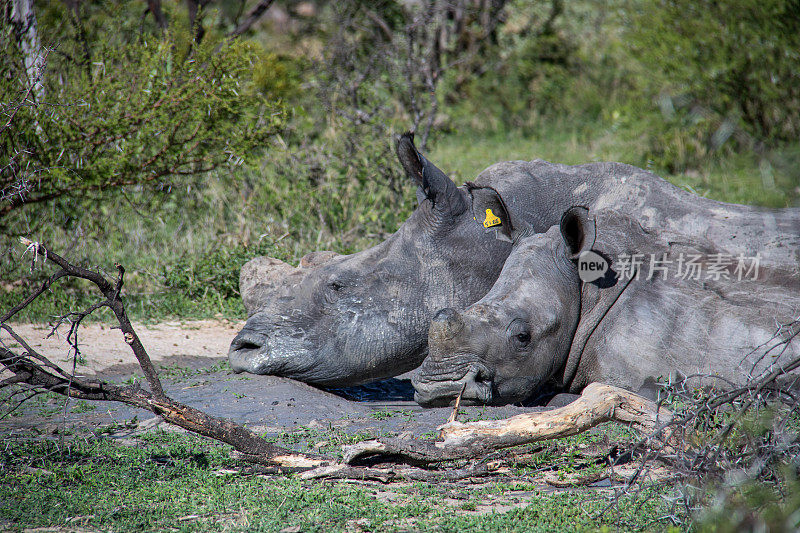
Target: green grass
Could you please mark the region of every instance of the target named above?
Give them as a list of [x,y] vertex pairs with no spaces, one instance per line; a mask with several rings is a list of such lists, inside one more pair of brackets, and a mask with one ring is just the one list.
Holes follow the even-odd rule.
[[[223,530],[274,531],[297,525],[302,531],[331,531],[358,530],[357,519],[365,531],[421,530],[460,531],[594,531],[605,527],[609,530],[636,528],[664,530],[666,525],[655,520],[664,514],[662,493],[645,500],[624,497],[615,512],[599,515],[609,501],[607,495],[589,491],[548,494],[537,489],[521,498],[528,504],[501,514],[471,514],[479,505],[531,487],[496,484],[475,487],[447,484],[360,485],[321,481],[305,482],[291,475],[261,475],[228,457],[228,448],[207,441],[164,432],[152,432],[131,445],[123,445],[110,438],[81,438],[66,442],[6,440],[0,461],[0,521],[6,529],[14,528],[66,526],[116,531],[152,531],[170,529],[185,531]],[[383,502],[376,493],[379,489],[398,493],[397,499]],[[452,491],[463,495],[452,504],[442,499]]]
[[675,184],[702,196],[721,201],[773,207],[785,207],[796,204],[800,198],[800,176],[797,169],[797,159],[800,155],[800,150],[775,151],[761,156],[748,153],[710,160],[701,167],[682,174],[671,174],[641,160],[645,148],[630,132],[599,123],[587,126],[559,126],[532,138],[514,133],[478,134],[467,132],[443,137],[432,150],[431,159],[454,176],[457,183],[471,179],[490,165],[497,161],[542,159],[552,162],[572,165],[590,162],[611,161],[626,163],[648,169]]

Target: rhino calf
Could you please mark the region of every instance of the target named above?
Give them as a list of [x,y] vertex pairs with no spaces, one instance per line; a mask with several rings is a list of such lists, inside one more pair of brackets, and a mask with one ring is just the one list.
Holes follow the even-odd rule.
[[[525,401],[544,389],[576,393],[594,380],[636,390],[658,378],[687,379],[695,384],[725,388],[777,369],[800,357],[800,209],[769,210],[729,205],[730,216],[751,229],[762,223],[762,231],[747,231],[744,240],[735,225],[725,228],[725,204],[694,198],[720,216],[685,228],[644,226],[633,216],[610,209],[593,211],[577,206],[565,211],[560,223],[539,235],[494,192],[488,189],[474,196],[473,207],[479,214],[488,208],[502,220],[497,236],[513,242],[512,250],[494,287],[483,298],[462,312],[447,307],[433,317],[429,333],[429,353],[413,382],[416,401],[425,406],[449,405],[461,392],[463,404],[500,404]],[[748,250],[755,258],[740,256],[749,272],[737,271],[742,265],[730,250]],[[752,268],[760,253],[771,257],[756,271]],[[711,241],[704,237],[729,233],[729,241]],[[584,259],[583,272],[579,275],[578,262]]]

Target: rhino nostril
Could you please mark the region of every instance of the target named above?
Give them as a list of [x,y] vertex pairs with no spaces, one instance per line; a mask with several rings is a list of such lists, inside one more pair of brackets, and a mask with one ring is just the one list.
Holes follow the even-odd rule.
[[249,341],[246,341],[239,343],[236,349],[241,350],[254,350],[260,348],[260,346],[254,343],[248,342]]
[[240,352],[246,352],[259,350],[263,347],[264,341],[256,336],[250,335],[241,335],[233,340],[231,347],[231,351]]

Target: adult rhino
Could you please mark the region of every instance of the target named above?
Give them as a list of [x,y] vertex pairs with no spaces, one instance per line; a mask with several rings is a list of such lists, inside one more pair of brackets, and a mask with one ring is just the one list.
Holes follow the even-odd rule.
[[[770,210],[711,201],[671,188],[667,211],[651,206],[636,216],[610,209],[595,211],[576,206],[566,211],[559,224],[540,235],[492,190],[473,191],[475,212],[491,209],[503,221],[497,236],[513,242],[513,249],[495,285],[486,296],[465,310],[443,309],[434,316],[429,333],[429,354],[413,381],[416,401],[425,406],[447,405],[460,393],[464,404],[500,404],[524,401],[544,390],[575,393],[596,380],[637,391],[659,379],[691,378],[692,383],[726,388],[783,366],[800,356],[800,209]],[[593,276],[586,260],[601,267]],[[585,261],[579,277],[579,261]]]
[[[297,269],[272,258],[258,258],[246,264],[240,273],[240,289],[249,317],[243,329],[233,340],[229,352],[229,361],[234,371],[283,376],[322,386],[350,386],[400,374],[419,365],[427,353],[427,330],[432,313],[443,307],[468,305],[486,293],[495,280],[510,249],[510,245],[485,236],[472,220],[471,197],[466,187],[458,187],[439,169],[418,152],[413,143],[413,135],[406,134],[395,139],[397,154],[406,173],[417,187],[418,206],[406,222],[384,242],[365,251],[344,256],[328,252],[318,252],[302,259]],[[512,197],[516,191],[513,183],[499,187]]]
[[[346,256],[320,252],[302,260],[299,269],[270,258],[259,258],[242,267],[239,287],[250,318],[231,344],[228,358],[234,371],[279,375],[323,386],[349,386],[400,374],[419,365],[427,354],[427,337],[431,316],[442,307],[464,307],[478,300],[492,287],[512,246],[487,234],[473,220],[473,193],[492,186],[534,231],[543,232],[558,222],[564,210],[577,203],[595,208],[610,206],[642,216],[651,225],[663,225],[666,213],[682,213],[673,186],[654,175],[626,165],[600,163],[575,166],[558,165],[539,160],[496,163],[484,171],[472,182],[458,188],[446,175],[417,151],[411,134],[396,139],[397,156],[410,179],[417,187],[418,207],[396,233],[374,248]],[[685,220],[673,218],[675,224],[700,224],[694,214],[686,213]]]

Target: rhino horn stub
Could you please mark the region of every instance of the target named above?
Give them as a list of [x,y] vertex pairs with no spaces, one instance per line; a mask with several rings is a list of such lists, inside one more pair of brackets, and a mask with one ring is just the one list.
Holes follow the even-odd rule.
[[464,328],[464,322],[459,313],[455,310],[451,308],[447,308],[438,311],[432,320],[429,331],[429,344],[438,343],[451,340]]
[[294,268],[290,265],[278,259],[265,256],[259,256],[245,263],[240,272],[239,287],[245,308],[249,316],[262,307],[269,295]]
[[259,256],[247,262],[240,271],[239,286],[245,308],[249,316],[263,307],[280,286],[289,283],[296,283],[299,278],[307,274],[303,271],[319,267],[341,255],[331,251],[316,251],[308,254],[301,258],[297,269],[281,260],[266,256]]
[[302,257],[299,262],[299,268],[304,269],[316,268],[330,261],[335,258],[340,256],[340,254],[330,251],[314,251]]

